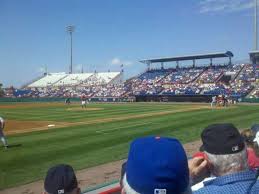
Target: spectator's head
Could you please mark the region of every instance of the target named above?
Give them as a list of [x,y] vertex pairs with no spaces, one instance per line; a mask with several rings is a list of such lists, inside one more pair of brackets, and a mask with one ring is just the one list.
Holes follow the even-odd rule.
[[242,137],[243,137],[248,148],[252,148],[257,156],[259,156],[259,148],[258,144],[259,138],[258,139],[259,133],[257,132],[258,133],[253,133],[255,132],[249,129],[245,129],[247,130],[243,130],[241,133]]
[[79,189],[77,179],[74,172],[74,171],[72,167],[68,165],[61,164],[53,167],[48,170],[45,180],[44,185],[45,190],[45,194],[80,194],[81,192],[80,187]]
[[189,172],[186,154],[181,144],[177,139],[160,137],[147,137],[145,138],[141,138],[134,140],[131,144],[128,156],[128,160],[126,166],[126,172],[123,179],[123,186],[122,193],[125,194],[152,194],[150,193],[159,194],[169,194],[173,193],[178,194],[191,193],[189,186]]
[[248,148],[249,147],[253,147],[254,142],[255,134],[252,130],[248,129],[244,130],[241,132],[242,137],[243,137],[245,142]]
[[211,173],[215,176],[221,176],[237,172],[242,171],[248,168],[247,165],[247,154],[244,141],[241,135],[237,129],[233,124],[213,124],[204,129],[201,135],[201,137],[203,144],[202,146],[206,155]]

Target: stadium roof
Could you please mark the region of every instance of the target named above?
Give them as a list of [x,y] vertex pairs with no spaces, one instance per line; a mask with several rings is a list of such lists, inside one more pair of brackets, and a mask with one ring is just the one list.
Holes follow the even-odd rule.
[[140,60],[141,64],[142,63],[148,64],[155,63],[171,62],[178,61],[194,60],[201,59],[205,59],[222,58],[230,58],[234,56],[232,52],[230,51],[225,51],[227,52],[210,53],[205,54],[191,55],[180,56],[172,57],[158,58],[148,59]]
[[254,51],[250,51],[249,54],[252,54],[257,53],[255,54],[259,53],[259,50],[252,50]]

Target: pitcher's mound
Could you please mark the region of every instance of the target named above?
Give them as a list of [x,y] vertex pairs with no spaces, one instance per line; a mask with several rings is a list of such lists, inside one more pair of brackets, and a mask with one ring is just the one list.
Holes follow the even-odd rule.
[[69,108],[66,110],[71,111],[91,111],[102,110],[105,108],[90,108],[86,107],[88,108],[76,107],[74,108]]

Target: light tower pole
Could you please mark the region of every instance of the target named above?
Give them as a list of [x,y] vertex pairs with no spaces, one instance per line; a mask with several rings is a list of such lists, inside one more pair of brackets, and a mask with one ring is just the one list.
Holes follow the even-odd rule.
[[257,0],[255,0],[255,8],[254,23],[254,50],[257,50],[258,48],[258,44],[257,41],[258,43],[257,36],[258,36],[257,33],[257,8],[258,4],[257,6]]
[[70,34],[71,45],[70,52],[71,56],[70,57],[70,64],[69,73],[72,74],[73,70],[73,44],[72,33],[74,32],[75,28],[75,26],[71,25],[70,25],[66,27],[66,31]]

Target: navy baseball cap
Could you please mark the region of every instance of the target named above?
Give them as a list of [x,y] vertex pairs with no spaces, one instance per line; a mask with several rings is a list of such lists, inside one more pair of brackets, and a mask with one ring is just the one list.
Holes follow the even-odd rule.
[[214,124],[210,125],[204,129],[201,135],[202,142],[203,144],[200,150],[202,149],[207,152],[212,154],[219,155],[232,154],[237,153],[243,150],[245,146],[244,140],[238,130],[233,124],[229,123],[225,123],[221,124]]
[[128,156],[126,167],[126,179],[129,186],[137,192],[143,194],[169,194],[173,193],[177,194],[186,191],[189,185],[189,171],[188,166],[187,157],[183,148],[181,144],[178,140],[173,138],[157,137],[146,137],[134,140],[131,144]]
[[71,166],[63,164],[60,164],[49,169],[46,176],[45,180],[44,185],[45,190],[50,194],[64,194],[70,192],[74,189],[78,187],[78,183],[73,169]]

